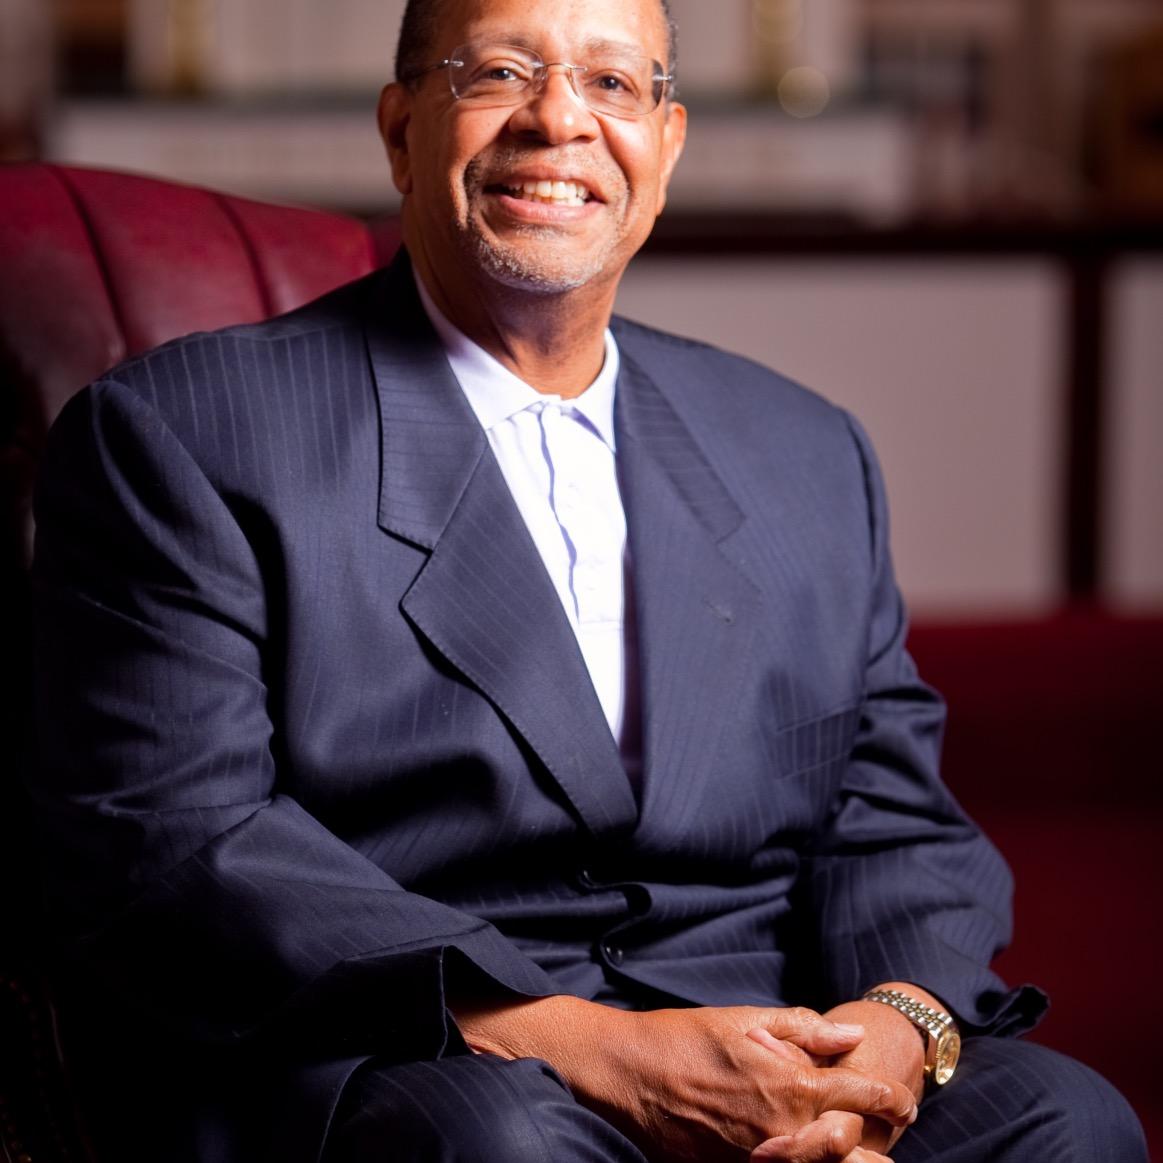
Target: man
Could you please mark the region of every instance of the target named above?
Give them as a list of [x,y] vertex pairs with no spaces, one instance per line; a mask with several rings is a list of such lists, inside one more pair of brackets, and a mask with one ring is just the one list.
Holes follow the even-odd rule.
[[[1078,1064],[994,1035],[1028,1029],[1044,1005],[1035,990],[1007,991],[986,966],[1006,935],[1007,873],[935,777],[942,709],[903,653],[904,620],[889,566],[883,492],[865,437],[843,413],[751,363],[622,322],[606,332],[620,275],[653,226],[683,144],[686,114],[670,93],[674,46],[659,0],[412,0],[379,120],[403,203],[405,254],[389,269],[274,323],[182,340],[112,372],[69,408],[53,434],[39,507],[41,701],[49,710],[38,790],[48,834],[50,900],[81,967],[69,1011],[99,1133],[123,1157],[214,1160],[884,1160],[1141,1159],[1141,1132],[1117,1095]],[[954,1022],[967,1041],[958,1067]]]

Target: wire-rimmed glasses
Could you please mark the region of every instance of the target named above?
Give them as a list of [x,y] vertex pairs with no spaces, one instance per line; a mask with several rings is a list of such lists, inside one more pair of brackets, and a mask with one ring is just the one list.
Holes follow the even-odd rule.
[[610,50],[596,52],[579,63],[546,62],[536,53],[524,47],[491,43],[460,45],[446,59],[400,78],[409,83],[430,72],[446,68],[451,91],[457,100],[480,107],[518,106],[543,89],[551,68],[564,69],[579,100],[595,113],[622,118],[637,118],[651,114],[657,107],[673,78],[658,61],[647,57]]

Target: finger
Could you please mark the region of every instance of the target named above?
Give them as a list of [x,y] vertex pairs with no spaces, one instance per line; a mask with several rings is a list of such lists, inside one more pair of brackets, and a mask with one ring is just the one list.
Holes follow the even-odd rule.
[[901,1083],[874,1078],[849,1069],[836,1067],[812,1070],[805,1082],[813,1092],[817,1111],[847,1111],[857,1114],[879,1118],[897,1127],[909,1127],[917,1118],[917,1104],[911,1091]]
[[753,1163],[765,1160],[780,1160],[784,1163],[845,1163],[859,1147],[864,1121],[858,1116],[830,1110],[793,1134],[773,1138],[758,1146],[750,1155]]
[[865,1118],[864,1123],[864,1132],[862,1138],[863,1149],[885,1153],[891,1150],[894,1145],[905,1132],[907,1128],[891,1126],[882,1120],[874,1118]]
[[846,1052],[855,1048],[863,1039],[865,1031],[863,1026],[851,1024],[838,1024],[805,1007],[791,1007],[767,1012],[769,1016],[763,1025],[774,1037],[792,1042],[810,1053],[829,1056]]
[[758,1027],[748,1031],[746,1036],[760,1045],[787,1060],[800,1065],[815,1065],[814,1061],[807,1053],[791,1042],[775,1038],[765,1028]]
[[846,1157],[843,1163],[894,1163],[889,1157],[865,1148],[858,1148]]

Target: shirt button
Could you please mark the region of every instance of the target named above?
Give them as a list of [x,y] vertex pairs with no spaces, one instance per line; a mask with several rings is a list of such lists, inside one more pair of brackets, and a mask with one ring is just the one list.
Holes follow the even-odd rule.
[[619,966],[624,962],[625,956],[623,949],[615,944],[606,941],[602,945],[602,953],[612,966]]

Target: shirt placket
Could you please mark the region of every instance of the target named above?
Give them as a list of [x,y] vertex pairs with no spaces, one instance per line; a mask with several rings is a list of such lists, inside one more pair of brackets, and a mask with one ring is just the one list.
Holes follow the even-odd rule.
[[543,443],[551,480],[550,501],[569,556],[569,591],[573,600],[578,641],[609,721],[617,733],[623,711],[622,636],[625,531],[611,450],[581,414],[554,402],[545,402],[541,412]]

